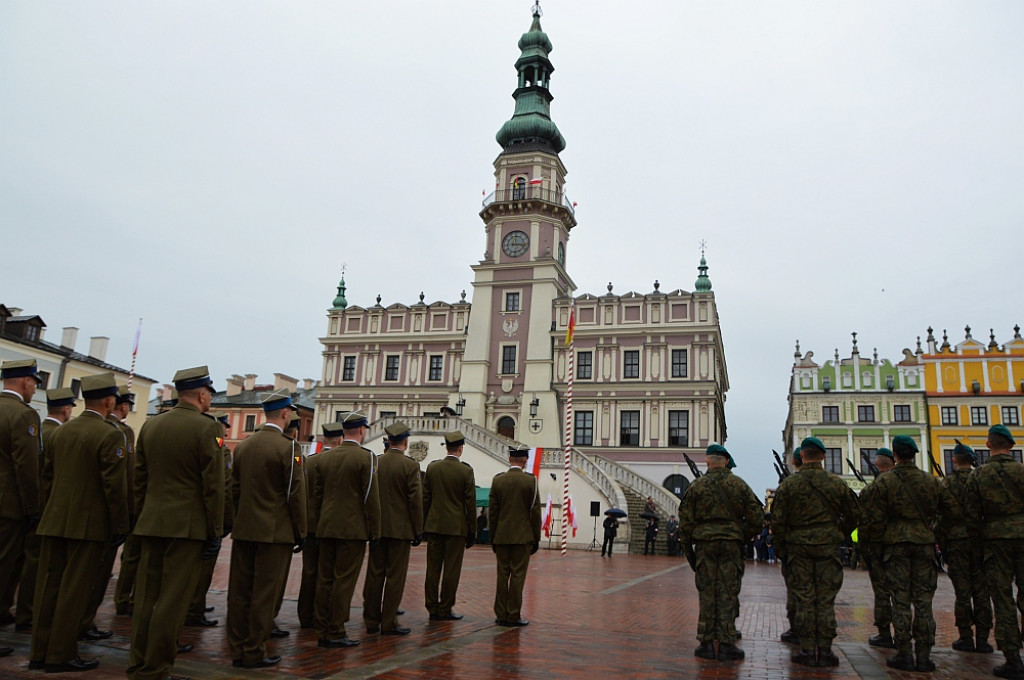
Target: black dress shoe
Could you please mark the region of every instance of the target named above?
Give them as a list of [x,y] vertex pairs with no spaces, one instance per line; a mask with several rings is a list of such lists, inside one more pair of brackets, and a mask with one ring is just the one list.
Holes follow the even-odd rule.
[[782,642],[792,644],[799,644],[799,637],[791,630],[793,629],[789,629],[781,634],[780,639]]
[[77,656],[74,660],[57,664],[44,664],[44,671],[48,673],[71,672],[79,672],[91,670],[98,667],[98,661],[93,660],[86,661]]
[[[14,649],[13,647],[0,647],[0,657],[4,657],[9,655],[13,653]],[[31,668],[31,663],[30,666]]]
[[817,663],[816,656],[814,651],[806,651],[802,650],[791,655],[791,662],[810,667],[816,667]]
[[406,613],[404,609],[398,609],[396,613],[398,615],[403,615]]
[[92,628],[81,634],[78,639],[86,641],[95,641],[107,639],[113,636],[113,631],[101,631],[96,628]]
[[44,669],[45,665],[45,661],[33,661],[35,660],[29,662],[28,666],[29,670],[40,670]]
[[368,627],[366,630],[367,634],[377,634],[381,632],[381,631],[380,627]]
[[281,656],[268,656],[254,663],[242,663],[242,668],[261,668],[270,667],[278,664],[281,660]]
[[387,636],[401,636],[409,634],[411,631],[411,629],[406,627],[396,626],[395,628],[381,631],[381,634]]
[[275,626],[270,633],[270,638],[282,638],[286,637],[290,635],[290,631],[283,630]]
[[183,654],[191,652],[195,649],[193,644],[177,644],[177,654]]
[[356,646],[360,644],[360,640],[353,640],[346,637],[340,637],[342,638],[332,639],[322,638],[318,640],[318,647],[327,648],[344,648]]
[[215,607],[213,606],[207,606],[204,608],[204,612],[209,613],[213,611]]
[[15,624],[15,632],[27,632],[31,631],[32,627],[32,622],[25,624]]
[[0,626],[5,626],[15,622],[15,617],[7,609],[0,614]]
[[507,622],[507,625],[514,627],[520,627],[529,625],[529,620],[519,619],[517,620]]
[[168,675],[168,680],[191,680],[189,677],[185,676],[180,676]]
[[232,661],[232,666],[236,668],[241,668],[242,666],[242,661],[239,659],[237,659]]
[[211,620],[204,615],[199,619],[186,620],[185,627],[212,627],[218,625],[219,621],[215,619]]
[[888,667],[906,671],[915,671],[916,665],[913,655],[907,652],[899,653],[885,661]]
[[450,612],[446,615],[440,615],[436,616],[436,620],[449,620],[453,621],[456,620],[460,620],[464,618],[464,615],[453,613],[455,612]]
[[745,658],[745,652],[741,649],[732,644],[724,643],[720,643],[718,655],[718,660],[741,660]]

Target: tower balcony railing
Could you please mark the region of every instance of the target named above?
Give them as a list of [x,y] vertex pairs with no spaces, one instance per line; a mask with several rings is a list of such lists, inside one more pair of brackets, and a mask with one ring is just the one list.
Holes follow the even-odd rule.
[[526,200],[538,200],[562,206],[571,214],[575,215],[575,205],[564,192],[558,192],[538,186],[528,186],[521,188],[506,189],[494,191],[483,200],[482,204],[485,208],[496,202],[512,202]]

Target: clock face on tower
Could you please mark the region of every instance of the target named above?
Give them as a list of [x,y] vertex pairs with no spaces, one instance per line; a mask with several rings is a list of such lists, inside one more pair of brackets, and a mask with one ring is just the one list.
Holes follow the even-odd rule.
[[502,241],[502,248],[504,253],[508,256],[514,258],[520,257],[527,252],[529,245],[529,237],[525,232],[516,230],[507,234]]

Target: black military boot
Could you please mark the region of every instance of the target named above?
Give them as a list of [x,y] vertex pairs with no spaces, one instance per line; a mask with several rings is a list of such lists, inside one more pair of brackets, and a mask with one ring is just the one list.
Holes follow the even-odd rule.
[[790,628],[780,635],[780,639],[782,642],[792,644],[799,644],[799,638]]
[[831,645],[818,647],[817,654],[817,667],[835,667],[839,665],[839,660],[836,654],[832,650]]
[[1024,680],[1024,663],[1021,658],[1018,650],[1011,651],[1007,650],[1004,654],[1006,660],[1004,664],[998,666],[993,669],[993,673],[995,676],[1012,680]]
[[743,650],[737,647],[733,644],[725,643],[724,642],[719,644],[718,660],[726,661],[737,660],[741,660],[745,658],[745,654]]
[[886,662],[887,666],[895,669],[909,671],[916,671],[915,660],[909,645],[899,647],[895,656],[889,658]]
[[930,659],[931,646],[917,645],[915,650],[916,654],[914,670],[918,672],[933,672],[936,667],[934,663]]
[[976,642],[973,651],[986,654],[994,652],[993,646],[988,641],[988,630],[978,629],[976,636]]
[[969,628],[959,629],[960,637],[952,643],[952,649],[958,651],[971,652],[975,652],[975,643],[973,631]]
[[709,641],[703,642],[694,650],[694,656],[701,658],[712,660],[716,659],[713,643]]
[[803,649],[791,655],[791,661],[801,665],[813,667],[817,665],[815,650],[803,650]]
[[897,648],[888,627],[882,628],[880,626],[878,635],[869,638],[868,642],[870,646],[894,649]]

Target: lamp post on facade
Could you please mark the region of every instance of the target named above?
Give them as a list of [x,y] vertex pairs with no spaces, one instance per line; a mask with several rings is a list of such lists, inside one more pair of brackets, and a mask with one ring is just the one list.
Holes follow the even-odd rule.
[[463,415],[463,411],[466,401],[460,393],[459,398],[456,402],[455,407],[455,411],[456,415],[460,417]]
[[538,412],[539,403],[539,399],[535,396],[529,404],[530,408],[530,417],[536,417]]

